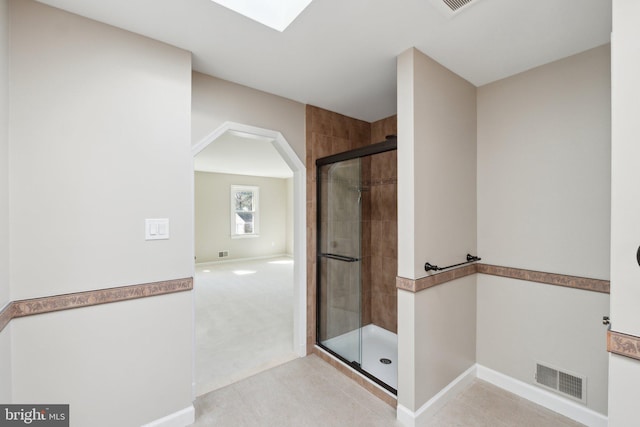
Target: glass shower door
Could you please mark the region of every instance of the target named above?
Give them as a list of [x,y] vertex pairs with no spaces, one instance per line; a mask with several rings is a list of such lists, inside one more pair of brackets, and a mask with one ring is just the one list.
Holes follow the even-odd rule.
[[318,263],[318,343],[351,363],[361,364],[361,225],[361,165],[360,158],[356,158],[318,166]]

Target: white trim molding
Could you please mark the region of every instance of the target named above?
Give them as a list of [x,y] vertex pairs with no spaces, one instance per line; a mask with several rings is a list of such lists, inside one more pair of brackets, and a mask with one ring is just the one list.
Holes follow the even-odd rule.
[[519,396],[589,427],[607,427],[608,423],[608,417],[590,409],[583,405],[530,384],[521,381],[481,365],[476,365],[478,378]]
[[397,404],[397,420],[407,427],[413,427],[425,425],[427,420],[433,416],[436,412],[454,398],[470,384],[471,384],[476,377],[476,365],[473,365],[450,383],[428,401],[420,407],[417,411],[413,412],[402,405]]
[[285,253],[276,253],[272,255],[269,255],[252,257],[234,258],[214,261],[210,261],[195,263],[195,266],[200,268],[208,266],[214,266],[220,264],[260,260],[275,258],[291,258],[293,261],[293,255]]
[[608,417],[590,409],[583,405],[530,384],[521,381],[481,365],[476,364],[455,379],[427,402],[414,412],[398,403],[397,410],[397,419],[403,426],[410,427],[425,425],[434,414],[462,391],[476,378],[487,382],[491,384],[589,427],[608,427]]
[[191,425],[195,422],[195,409],[193,405],[190,406],[179,411],[175,412],[157,420],[151,422],[140,427],[183,427]]

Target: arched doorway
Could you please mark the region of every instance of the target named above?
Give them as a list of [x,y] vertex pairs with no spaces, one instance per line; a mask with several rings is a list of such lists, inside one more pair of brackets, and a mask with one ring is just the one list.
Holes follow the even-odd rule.
[[[282,159],[293,173],[293,213],[293,302],[293,351],[300,357],[306,355],[306,186],[306,170],[303,164],[284,137],[280,132],[234,122],[226,122],[219,127],[192,147],[192,154],[194,158],[194,165],[196,156],[212,144],[230,133],[235,133],[260,138],[264,141],[270,142]],[[194,398],[196,394],[196,373],[194,368]],[[195,326],[194,328],[194,367],[195,363]]]

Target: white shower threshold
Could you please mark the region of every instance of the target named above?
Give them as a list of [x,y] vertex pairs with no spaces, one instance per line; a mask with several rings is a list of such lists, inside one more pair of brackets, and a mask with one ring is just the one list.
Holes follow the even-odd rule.
[[[350,362],[353,361],[360,362],[361,369],[393,388],[397,390],[397,334],[372,324],[360,328],[343,334],[322,342],[323,346],[331,350]],[[359,360],[359,349],[357,345],[360,332],[362,337],[361,352],[363,360]],[[388,361],[392,363],[383,363]]]

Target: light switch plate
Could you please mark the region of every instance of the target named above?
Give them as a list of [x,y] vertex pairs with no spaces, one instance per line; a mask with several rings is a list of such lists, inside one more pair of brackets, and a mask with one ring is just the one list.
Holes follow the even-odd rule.
[[161,218],[159,219],[145,219],[145,240],[154,240],[169,239],[169,218]]

